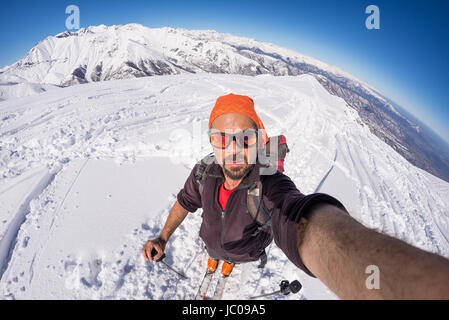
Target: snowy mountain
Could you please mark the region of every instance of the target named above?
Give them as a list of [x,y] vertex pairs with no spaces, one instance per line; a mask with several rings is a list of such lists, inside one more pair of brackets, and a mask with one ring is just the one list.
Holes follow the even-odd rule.
[[[223,34],[210,30],[191,30],[167,28],[148,28],[134,23],[122,26],[93,26],[81,29],[76,32],[64,32],[57,35],[48,37],[30,50],[26,57],[0,71],[0,99],[22,96],[54,88],[54,86],[67,86],[82,83],[158,75],[192,73],[218,73],[252,75],[267,74],[278,75],[292,75],[311,74],[331,93],[342,98],[359,113],[361,120],[380,138],[413,164],[449,182],[449,145],[421,123],[367,84],[336,68],[317,60],[275,45],[246,38]],[[12,82],[7,78],[13,76],[24,80],[19,82]],[[38,85],[53,85],[43,88]]]
[[207,30],[201,31],[167,28],[149,28],[136,24],[130,24],[123,26],[93,26],[74,32],[64,32],[55,36],[48,37],[33,48],[25,58],[4,69],[4,73],[18,75],[31,82],[67,86],[79,83],[167,74],[192,73],[202,72],[244,74],[248,75],[267,74],[283,75],[292,74],[287,65],[280,60],[281,57],[287,57],[296,63],[305,63],[315,65],[323,69],[338,71],[338,70],[318,61],[288,50],[266,43]]
[[[0,105],[0,203],[0,298],[10,299],[192,299],[205,267],[206,255],[198,234],[201,221],[201,210],[189,215],[167,245],[167,261],[190,278],[183,280],[162,265],[145,261],[140,253],[142,245],[160,232],[167,215],[195,162],[212,150],[205,134],[211,109],[218,96],[231,92],[249,95],[254,98],[258,112],[270,135],[285,133],[291,150],[286,159],[286,173],[303,193],[318,191],[328,193],[340,199],[355,218],[366,225],[402,239],[418,247],[449,257],[449,184],[412,165],[370,131],[355,110],[342,99],[330,94],[311,74],[296,77],[264,75],[254,76],[214,74],[180,74],[90,83],[45,92],[37,95],[4,101]],[[223,299],[246,299],[250,296],[277,290],[282,279],[299,279],[304,286],[299,295],[276,295],[268,299],[332,299],[336,298],[320,281],[309,277],[290,263],[273,242],[268,249],[268,264],[261,270],[253,263],[237,266],[227,284]]]

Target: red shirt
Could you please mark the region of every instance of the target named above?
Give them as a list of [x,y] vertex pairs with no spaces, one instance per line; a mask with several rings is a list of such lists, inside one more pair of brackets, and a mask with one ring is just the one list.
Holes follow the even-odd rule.
[[228,200],[230,195],[235,188],[231,190],[227,190],[224,188],[224,184],[223,183],[220,187],[219,192],[219,202],[221,206],[223,211],[225,210],[226,204]]

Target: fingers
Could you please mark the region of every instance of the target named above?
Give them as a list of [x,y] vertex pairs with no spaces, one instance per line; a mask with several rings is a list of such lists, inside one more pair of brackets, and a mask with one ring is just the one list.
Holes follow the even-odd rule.
[[[151,240],[147,241],[142,250],[142,253],[145,259],[150,261],[152,262],[157,260],[163,255],[163,251],[164,251],[160,245],[160,244],[155,241]],[[157,255],[156,253],[153,257],[152,252],[153,250],[157,251]]]
[[143,257],[147,260],[149,260],[149,258],[147,252],[147,248],[149,244],[150,241],[147,241],[143,247],[142,249],[142,253]]
[[151,253],[154,247],[154,243],[150,240],[148,241],[147,241],[142,250],[143,255],[145,259],[151,261],[151,263],[154,259],[154,257],[152,257]]

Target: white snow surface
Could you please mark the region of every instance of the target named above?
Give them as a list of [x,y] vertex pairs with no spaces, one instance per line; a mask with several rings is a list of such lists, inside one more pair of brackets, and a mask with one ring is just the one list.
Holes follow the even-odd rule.
[[[183,74],[89,83],[40,93],[33,96],[0,101],[0,298],[5,299],[193,299],[206,266],[206,253],[198,235],[201,222],[201,209],[189,215],[170,240],[166,248],[167,262],[188,276],[184,281],[160,263],[150,263],[142,258],[141,249],[146,240],[157,236],[191,169],[200,158],[212,151],[206,135],[209,114],[217,97],[231,92],[251,96],[269,135],[285,134],[291,151],[286,158],[286,173],[303,193],[324,192],[337,197],[358,221],[423,249],[449,257],[449,184],[413,166],[369,131],[355,112],[340,98],[331,95],[311,76],[283,77],[210,74]],[[281,279],[300,280],[304,287],[299,294],[272,296],[266,299],[338,299],[325,285],[297,269],[273,242],[267,249],[269,260],[264,269],[257,269],[257,262],[236,266],[224,292],[223,299],[242,299],[277,290]]]
[[9,74],[0,74],[0,101],[32,95],[50,90],[55,90],[59,88],[53,85],[47,84],[43,84],[30,82],[18,76],[13,75]]

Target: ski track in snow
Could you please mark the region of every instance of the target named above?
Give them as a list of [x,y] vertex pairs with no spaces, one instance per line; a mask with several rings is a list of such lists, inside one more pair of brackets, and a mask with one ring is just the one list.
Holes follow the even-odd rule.
[[[165,261],[189,277],[185,281],[160,263],[149,263],[142,258],[141,249],[145,241],[158,235],[182,185],[196,161],[211,151],[205,133],[211,109],[217,97],[230,92],[249,95],[255,100],[256,108],[270,135],[285,134],[291,151],[286,160],[286,173],[303,193],[324,192],[336,196],[356,219],[370,227],[399,238],[421,248],[449,257],[449,214],[448,206],[449,184],[413,166],[376,137],[361,122],[356,112],[341,99],[331,95],[311,76],[288,77],[196,74],[192,75],[162,76],[79,85],[0,103],[0,296],[5,299],[193,299],[205,270],[206,254],[198,234],[201,222],[201,210],[189,215],[167,244]],[[256,262],[236,266],[224,292],[223,299],[243,299],[277,290],[281,281],[298,279],[304,285],[299,295],[275,295],[265,299],[338,299],[317,279],[310,278],[292,264],[273,242],[267,249],[269,259],[265,268],[258,270]]]

